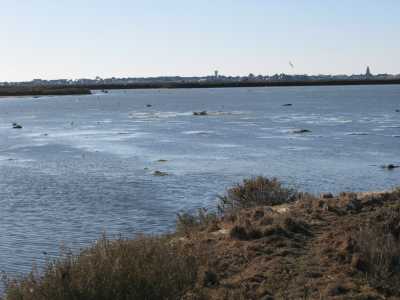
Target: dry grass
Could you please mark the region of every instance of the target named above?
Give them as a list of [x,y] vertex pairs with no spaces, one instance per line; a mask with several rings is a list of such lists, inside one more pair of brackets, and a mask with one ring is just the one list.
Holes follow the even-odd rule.
[[227,190],[226,194],[223,196],[219,196],[218,211],[222,214],[230,213],[241,209],[254,207],[257,206],[268,206],[284,204],[295,200],[297,194],[295,190],[283,186],[276,178],[270,179],[260,176],[249,179],[246,179],[241,183]]
[[176,233],[180,235],[189,235],[195,232],[209,229],[213,230],[217,229],[217,225],[218,221],[217,215],[215,213],[209,212],[206,209],[202,208],[197,210],[197,214],[181,213],[177,215],[176,228]]
[[281,214],[273,213],[273,215],[268,215],[261,218],[258,221],[254,220],[254,215],[252,219],[242,217],[236,221],[230,232],[230,237],[239,240],[253,240],[271,236],[280,237],[291,237],[295,235],[308,236],[310,235],[309,226],[306,222],[299,218],[288,213]]
[[369,220],[368,225],[360,229],[355,235],[356,248],[359,253],[353,260],[354,267],[364,273],[367,280],[371,285],[379,290],[383,291],[389,295],[400,296],[400,205],[390,208],[385,208],[378,212],[374,217]]
[[174,243],[167,237],[141,237],[130,241],[126,240],[109,241],[105,238],[100,239],[95,245],[76,256],[68,254],[56,261],[49,263],[41,275],[34,271],[26,277],[19,280],[7,280],[6,299],[11,300],[107,300],[112,299],[116,300],[123,299],[180,299],[195,283],[198,268],[196,257],[185,251],[181,245]]

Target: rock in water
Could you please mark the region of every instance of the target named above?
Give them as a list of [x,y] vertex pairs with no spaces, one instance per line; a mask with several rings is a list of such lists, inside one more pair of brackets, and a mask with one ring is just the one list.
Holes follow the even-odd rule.
[[399,165],[389,164],[387,165],[383,165],[382,168],[389,170],[394,170],[392,169],[398,168],[400,167]]
[[16,123],[14,123],[12,125],[14,130],[15,129],[22,129],[23,128],[20,124]]
[[298,130],[294,130],[291,132],[297,134],[306,133],[310,133],[311,131],[312,130],[304,129],[299,129]]
[[193,115],[198,116],[204,116],[208,115],[207,111],[201,111],[199,112],[193,112]]
[[158,171],[158,170],[154,172],[153,175],[156,176],[167,176],[168,174],[168,173],[160,171]]

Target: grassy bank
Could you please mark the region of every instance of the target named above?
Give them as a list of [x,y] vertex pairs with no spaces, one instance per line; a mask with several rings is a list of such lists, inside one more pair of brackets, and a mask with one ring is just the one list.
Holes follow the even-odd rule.
[[307,299],[400,299],[400,189],[379,193],[343,193],[337,196],[327,194],[319,197],[299,192],[283,186],[279,181],[258,177],[243,182],[233,187],[219,198],[217,212],[212,213],[200,209],[196,214],[178,214],[176,233],[159,236],[141,236],[131,240],[122,239],[110,241],[104,237],[78,255],[65,254],[59,259],[48,264],[43,272],[34,271],[22,278],[5,280],[7,286],[5,299],[9,300],[120,299]]
[[0,96],[4,97],[21,96],[47,96],[54,95],[52,96],[61,95],[86,95],[91,94],[91,90],[87,88],[81,87],[75,87],[71,88],[65,87],[60,88],[48,87],[0,87]]

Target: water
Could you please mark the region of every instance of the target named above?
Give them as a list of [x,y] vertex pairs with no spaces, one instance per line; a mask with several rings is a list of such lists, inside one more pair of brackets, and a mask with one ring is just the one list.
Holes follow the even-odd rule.
[[[276,176],[290,185],[313,193],[326,192],[379,190],[387,189],[400,184],[400,170],[386,171],[379,166],[387,163],[400,164],[400,113],[394,111],[400,108],[400,86],[351,86],[345,87],[310,87],[112,91],[107,94],[80,96],[0,99],[0,270],[12,273],[23,273],[29,271],[34,261],[40,265],[47,257],[57,256],[61,244],[77,249],[88,245],[105,231],[110,235],[122,234],[127,237],[139,232],[155,233],[172,230],[177,212],[203,207],[215,207],[216,195],[243,178],[254,175]],[[151,174],[156,170],[168,172],[170,176],[156,177]],[[210,116],[193,116],[192,111],[210,111]],[[294,129],[309,129],[312,133],[292,134]],[[23,129],[12,129],[11,122],[22,124]],[[284,103],[293,103],[292,107],[283,107]]]

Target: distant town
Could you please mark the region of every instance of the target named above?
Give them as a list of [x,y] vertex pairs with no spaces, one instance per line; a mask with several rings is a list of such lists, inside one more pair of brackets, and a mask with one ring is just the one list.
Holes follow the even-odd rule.
[[363,74],[343,75],[310,75],[304,74],[292,75],[283,73],[272,75],[256,75],[251,73],[246,76],[231,76],[223,75],[216,71],[211,75],[207,76],[195,76],[191,77],[171,76],[148,77],[106,78],[97,77],[93,79],[86,78],[74,79],[56,79],[52,80],[34,79],[30,81],[20,82],[0,82],[0,87],[16,87],[20,86],[29,87],[41,86],[52,87],[60,86],[64,87],[71,86],[77,87],[82,86],[88,86],[92,87],[99,86],[110,86],[115,85],[119,86],[128,85],[134,86],[135,85],[144,86],[148,84],[153,84],[162,86],[166,84],[180,84],[187,85],[193,84],[197,85],[212,84],[227,84],[234,83],[245,84],[249,82],[262,85],[275,82],[279,83],[292,82],[320,82],[337,81],[341,82],[346,81],[360,81],[369,80],[371,81],[400,80],[400,74],[373,74],[368,66]]

